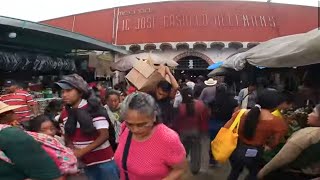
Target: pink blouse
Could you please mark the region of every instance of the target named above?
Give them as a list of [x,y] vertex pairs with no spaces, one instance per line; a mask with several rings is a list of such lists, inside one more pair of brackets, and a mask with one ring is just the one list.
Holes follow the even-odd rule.
[[[181,142],[177,133],[163,124],[158,124],[155,128],[151,137],[145,141],[141,142],[132,139],[128,157],[127,162],[128,172],[130,180],[160,180],[166,177],[169,173],[172,166],[182,163],[186,157],[186,152]],[[122,167],[122,159],[124,148],[128,134],[128,129],[126,128],[120,137],[118,148],[116,152],[114,157],[117,164],[120,170],[121,174],[121,180],[125,180],[124,171]]]

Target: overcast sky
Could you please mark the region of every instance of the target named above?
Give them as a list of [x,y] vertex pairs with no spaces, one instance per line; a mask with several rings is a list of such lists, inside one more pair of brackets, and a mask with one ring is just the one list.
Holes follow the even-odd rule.
[[[38,21],[60,17],[69,15],[91,11],[109,8],[128,5],[144,3],[152,2],[165,1],[163,0],[107,0],[9,0],[2,0],[1,2],[0,15],[5,16],[21,19],[33,21]],[[313,6],[318,6],[318,0],[272,0],[272,2],[295,4]],[[268,1],[266,0],[255,0],[258,1]],[[192,1],[198,1],[194,0]]]

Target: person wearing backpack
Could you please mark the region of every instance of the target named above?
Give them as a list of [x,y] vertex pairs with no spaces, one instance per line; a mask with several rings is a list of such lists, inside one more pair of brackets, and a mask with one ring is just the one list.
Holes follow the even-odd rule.
[[60,119],[64,125],[66,145],[73,149],[76,156],[86,165],[85,170],[86,176],[91,180],[115,180],[119,179],[119,172],[117,167],[113,160],[114,153],[113,148],[115,144],[115,140],[114,129],[109,119],[108,114],[104,107],[100,103],[99,101],[90,90],[88,84],[83,78],[76,74],[72,74],[64,77],[60,81],[56,83],[62,90],[62,98],[65,104],[65,106],[61,114]]

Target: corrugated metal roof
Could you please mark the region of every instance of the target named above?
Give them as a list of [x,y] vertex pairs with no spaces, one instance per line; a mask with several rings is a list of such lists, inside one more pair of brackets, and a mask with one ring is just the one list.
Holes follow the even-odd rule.
[[[59,52],[63,52],[67,53],[73,50],[89,50],[110,51],[123,54],[128,54],[128,51],[124,50],[113,45],[81,34],[72,32],[58,28],[38,23],[22,20],[0,16],[0,44],[12,46],[25,47],[44,50],[48,51]],[[10,38],[9,35],[11,33],[16,33],[16,38]]]

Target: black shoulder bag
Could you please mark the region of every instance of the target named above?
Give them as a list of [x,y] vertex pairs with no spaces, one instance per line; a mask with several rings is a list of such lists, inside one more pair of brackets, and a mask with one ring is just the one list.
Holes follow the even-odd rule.
[[129,178],[127,166],[127,161],[129,153],[130,146],[131,144],[132,137],[132,133],[133,132],[129,131],[126,142],[124,149],[122,160],[122,168],[124,169],[125,179],[128,180],[129,180]]

